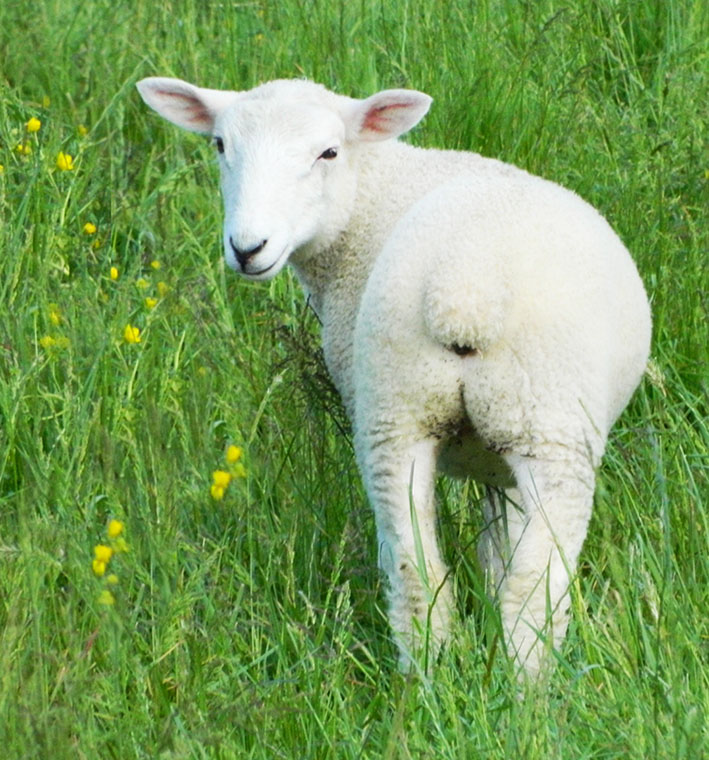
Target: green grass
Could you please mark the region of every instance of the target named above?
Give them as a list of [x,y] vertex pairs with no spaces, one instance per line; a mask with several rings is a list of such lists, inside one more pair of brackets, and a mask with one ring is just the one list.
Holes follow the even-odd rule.
[[[46,0],[0,6],[0,548],[0,742],[3,758],[115,758],[699,758],[706,752],[709,711],[709,319],[709,108],[709,7],[704,0],[479,0],[285,0],[278,2]],[[499,617],[484,595],[472,548],[480,525],[476,485],[440,483],[441,529],[462,614],[453,641],[430,679],[398,676],[376,566],[376,540],[340,410],[323,378],[314,323],[289,272],[262,286],[246,283],[225,270],[219,244],[221,216],[212,151],[204,140],[176,131],[145,108],[132,85],[151,74],[180,76],[208,86],[244,88],[277,76],[307,76],[355,96],[398,85],[419,88],[436,98],[432,111],[410,139],[424,145],[471,149],[516,163],[577,190],[609,218],[632,250],[652,300],[654,316],[653,368],[616,427],[599,477],[595,511],[575,586],[570,633],[548,688],[520,695],[499,640]],[[119,579],[113,608],[97,603],[106,582],[93,576],[90,562],[112,516],[124,520],[130,551],[110,561]],[[231,442],[244,446],[248,478],[231,483],[223,502],[209,498],[210,478]],[[151,312],[143,305],[161,280],[170,288]],[[142,342],[129,346],[121,338],[126,323],[141,328]],[[76,158],[73,172],[54,168],[60,149]],[[23,125],[34,115],[42,121],[40,132],[27,136]],[[81,231],[87,220],[98,226],[93,237]],[[33,149],[27,157],[14,150],[23,141]]]

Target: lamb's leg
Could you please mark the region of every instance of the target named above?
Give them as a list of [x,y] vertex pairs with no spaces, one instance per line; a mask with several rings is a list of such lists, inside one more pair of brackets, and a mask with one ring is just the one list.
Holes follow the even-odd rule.
[[399,662],[402,670],[409,670],[412,661],[424,662],[434,656],[447,633],[452,606],[451,592],[447,580],[447,569],[441,557],[437,542],[434,492],[435,456],[436,442],[432,440],[404,443],[399,439],[394,441],[368,440],[359,435],[357,448],[364,482],[375,513],[379,545],[379,562],[388,579],[389,618],[400,652]]
[[580,460],[574,462],[511,456],[507,459],[514,472],[525,519],[514,527],[518,534],[510,548],[511,555],[499,591],[502,621],[508,650],[531,676],[538,675],[544,664],[545,654],[549,647],[561,644],[568,624],[569,586],[586,533],[592,509],[594,474],[591,464]]

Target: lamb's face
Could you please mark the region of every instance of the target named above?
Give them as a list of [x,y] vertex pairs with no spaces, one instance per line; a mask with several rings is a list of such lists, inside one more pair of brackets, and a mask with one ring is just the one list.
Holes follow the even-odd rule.
[[415,125],[428,110],[432,98],[413,90],[385,90],[361,101],[330,93],[324,87],[304,80],[277,80],[245,92],[204,89],[178,79],[150,77],[136,83],[144,101],[165,118],[184,129],[212,136],[219,157],[225,213],[224,246],[227,264],[254,281],[271,278],[281,270],[293,252],[314,242],[311,252],[334,241],[347,224],[354,199],[356,173],[354,156],[358,143],[394,139]]
[[293,252],[315,240],[334,237],[333,220],[343,218],[343,204],[348,205],[348,178],[344,123],[337,113],[323,106],[258,98],[252,99],[247,96],[238,100],[218,115],[214,125],[213,138],[219,161],[225,213],[223,239],[226,262],[230,267],[252,280],[270,279],[281,270]]

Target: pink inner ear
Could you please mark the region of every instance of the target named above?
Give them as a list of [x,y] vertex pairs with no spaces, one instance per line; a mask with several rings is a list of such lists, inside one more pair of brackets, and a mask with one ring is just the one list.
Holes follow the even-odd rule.
[[156,93],[162,96],[166,96],[171,99],[179,102],[178,109],[185,114],[192,123],[196,125],[211,121],[211,116],[201,101],[193,97],[171,91],[161,90]]
[[394,109],[406,108],[410,107],[411,103],[396,103],[369,109],[365,117],[361,129],[379,133],[389,133],[393,120],[390,114]]

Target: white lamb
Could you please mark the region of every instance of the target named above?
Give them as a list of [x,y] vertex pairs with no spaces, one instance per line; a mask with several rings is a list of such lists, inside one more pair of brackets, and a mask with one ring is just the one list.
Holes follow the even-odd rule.
[[568,619],[568,590],[591,516],[595,474],[611,427],[640,381],[648,355],[651,325],[647,296],[628,252],[603,218],[574,193],[501,162],[470,153],[415,148],[395,140],[420,121],[432,100],[418,91],[386,90],[362,101],[341,96],[309,81],[273,81],[246,92],[210,91],[176,79],[147,78],[136,85],[146,103],[175,125],[212,136],[218,153],[225,209],[224,246],[227,264],[252,281],[272,278],[290,261],[320,319],[326,362],[353,424],[358,462],[376,518],[382,568],[388,575],[390,615],[403,669],[418,661],[430,642],[434,653],[446,635],[454,606],[447,571],[437,544],[434,487],[436,468],[489,485],[485,531],[478,556],[499,596],[507,649],[531,676],[540,672],[549,649],[562,643]]

